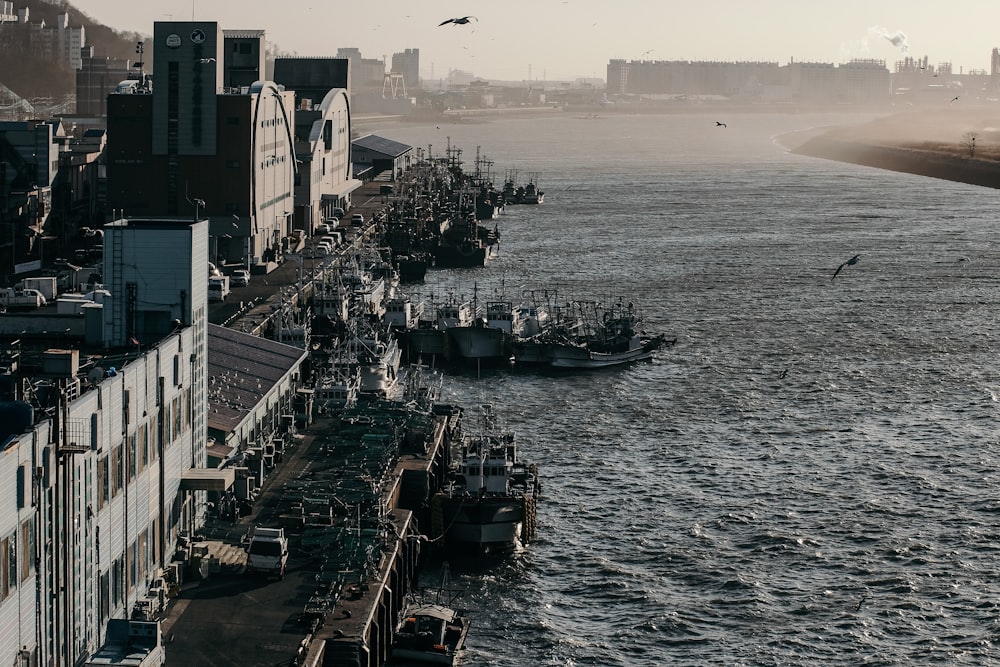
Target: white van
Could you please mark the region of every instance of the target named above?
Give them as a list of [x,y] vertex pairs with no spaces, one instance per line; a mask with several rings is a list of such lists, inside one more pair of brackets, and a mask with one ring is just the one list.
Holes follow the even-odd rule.
[[289,553],[288,542],[283,528],[270,528],[254,527],[250,536],[250,540],[247,550],[246,572],[250,573],[255,572],[262,572],[283,578]]

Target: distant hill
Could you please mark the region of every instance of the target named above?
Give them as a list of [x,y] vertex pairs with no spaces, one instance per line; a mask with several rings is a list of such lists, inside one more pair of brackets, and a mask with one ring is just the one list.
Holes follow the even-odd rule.
[[[55,60],[33,56],[0,47],[0,83],[22,97],[30,99],[44,98],[59,99],[75,94],[75,71]],[[47,26],[55,25],[58,15],[68,13],[70,27],[85,27],[86,45],[94,47],[94,55],[136,60],[136,41],[144,40],[146,36],[133,32],[120,32],[97,22],[64,0],[14,0],[15,11],[26,7],[29,12],[29,22],[34,23],[44,21]]]

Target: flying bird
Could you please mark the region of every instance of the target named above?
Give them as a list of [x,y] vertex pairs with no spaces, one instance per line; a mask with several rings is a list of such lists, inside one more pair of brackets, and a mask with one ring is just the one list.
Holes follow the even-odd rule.
[[719,127],[726,127],[728,126],[724,123],[720,121],[716,121],[716,126]]
[[952,102],[959,100],[959,96],[956,96],[949,101]]
[[860,259],[860,255],[856,255],[839,265],[832,277],[831,280],[835,279],[842,269],[846,266],[852,266],[856,264]]
[[474,20],[478,21],[477,17],[471,16],[465,16],[463,17],[451,18],[441,22],[438,27],[451,23],[455,25],[464,25],[470,23],[470,20]]

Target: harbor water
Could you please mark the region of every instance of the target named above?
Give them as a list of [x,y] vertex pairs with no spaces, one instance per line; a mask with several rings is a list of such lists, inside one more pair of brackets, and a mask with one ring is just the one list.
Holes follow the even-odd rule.
[[[451,584],[467,591],[457,604],[468,608],[473,622],[462,664],[520,667],[527,665],[987,665],[1000,663],[1000,529],[997,326],[1000,297],[1000,228],[995,190],[805,157],[789,153],[775,137],[797,130],[861,122],[861,116],[740,114],[730,116],[555,113],[549,116],[379,127],[375,133],[443,155],[446,144],[462,148],[465,170],[472,171],[477,146],[489,160],[498,186],[506,169],[537,173],[543,205],[509,207],[499,219],[500,255],[485,268],[429,271],[426,283],[410,290],[421,298],[490,297],[501,289],[516,300],[531,290],[556,290],[559,300],[626,298],[642,311],[646,331],[678,339],[654,361],[619,369],[560,374],[512,368],[447,374],[444,399],[468,407],[491,402],[519,436],[523,458],[539,464],[544,498],[539,504],[538,540],[515,558],[487,564],[452,564]],[[860,260],[832,274],[854,254]]]

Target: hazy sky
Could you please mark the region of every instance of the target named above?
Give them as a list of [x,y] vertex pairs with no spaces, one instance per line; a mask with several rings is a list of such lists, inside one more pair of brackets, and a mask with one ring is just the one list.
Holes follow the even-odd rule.
[[[954,71],[989,70],[991,49],[1000,46],[1000,3],[980,0],[959,0],[931,5],[921,0],[842,0],[832,3],[794,0],[495,0],[487,3],[440,0],[356,0],[282,0],[273,3],[250,0],[159,0],[155,4],[128,0],[70,0],[75,7],[112,28],[151,34],[153,23],[160,20],[214,20],[224,29],[264,29],[268,41],[283,51],[303,56],[333,56],[340,47],[358,47],[365,58],[388,58],[406,48],[420,48],[421,76],[426,79],[444,79],[450,69],[461,69],[490,80],[605,78],[607,63],[611,58],[669,60],[771,61],[784,65],[793,60],[841,64],[853,58],[880,58],[893,71],[895,62],[908,55],[918,58],[928,56],[932,65],[951,61]],[[442,20],[471,14],[479,19],[468,24],[437,26]]]

